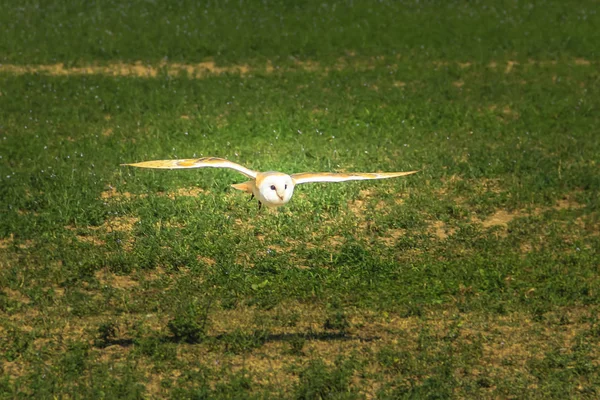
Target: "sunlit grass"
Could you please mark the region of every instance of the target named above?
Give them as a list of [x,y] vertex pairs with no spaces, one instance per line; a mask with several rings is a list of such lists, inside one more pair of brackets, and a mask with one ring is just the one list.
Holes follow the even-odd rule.
[[[155,12],[165,16],[132,48],[113,38],[102,43],[106,52],[94,52],[80,33],[93,27],[127,36],[110,16],[119,10],[105,5],[67,24],[63,5],[46,11],[54,29],[47,37],[69,37],[51,57],[48,48],[29,44],[43,29],[11,41],[0,34],[5,60],[13,64],[66,62],[75,65],[145,60],[156,67],[168,47],[172,59],[194,63],[212,55],[228,66],[249,65],[245,73],[159,74],[153,77],[126,76],[0,72],[0,370],[0,392],[5,398],[28,397],[321,398],[485,397],[590,398],[598,396],[598,292],[599,105],[597,55],[592,48],[594,8],[569,9],[560,25],[573,39],[565,43],[557,30],[544,39],[534,27],[545,28],[562,9],[561,2],[528,11],[523,3],[504,4],[511,33],[486,31],[480,48],[465,38],[482,27],[477,15],[500,19],[499,6],[446,5],[443,13],[429,5],[359,4],[350,15],[332,9],[322,15],[342,24],[319,27],[330,33],[322,42],[297,36],[313,21],[297,7],[274,6],[257,25],[250,22],[255,14],[211,8],[242,31],[222,39],[219,29],[199,25],[209,35],[191,43],[161,36],[167,20],[178,23],[200,12],[195,4],[183,5],[189,11],[154,10],[129,21],[138,29]],[[390,171],[420,169],[418,174],[396,180],[298,186],[291,203],[277,210],[259,210],[247,196],[229,186],[246,178],[228,170],[153,171],[119,167],[124,162],[204,156],[222,156],[257,170],[304,171]],[[416,58],[392,51],[391,38],[433,16],[448,16],[448,24],[437,26],[447,42],[420,36],[425,50]],[[274,36],[271,22],[281,14],[285,21],[301,18],[297,28],[285,30],[293,39],[252,47],[246,42]],[[404,13],[404,25],[390,31],[357,26],[359,14],[373,26],[391,20],[391,9]],[[2,18],[14,17],[6,32],[23,23],[19,8],[9,8]],[[351,37],[339,35],[334,26],[356,31]],[[414,37],[403,42],[412,52],[419,48]]]

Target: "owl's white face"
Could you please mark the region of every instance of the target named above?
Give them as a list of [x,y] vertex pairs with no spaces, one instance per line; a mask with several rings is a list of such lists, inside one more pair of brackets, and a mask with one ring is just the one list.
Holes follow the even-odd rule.
[[294,188],[294,183],[292,179],[289,175],[281,173],[265,173],[264,177],[258,184],[258,193],[255,194],[259,199],[263,203],[267,206],[276,207],[283,205],[289,202],[293,194]]

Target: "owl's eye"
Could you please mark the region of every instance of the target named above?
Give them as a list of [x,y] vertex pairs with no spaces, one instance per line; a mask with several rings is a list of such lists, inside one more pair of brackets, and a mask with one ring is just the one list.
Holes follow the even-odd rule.
[[288,185],[286,183],[284,189],[287,189]]
[[276,190],[276,189],[275,185],[271,185],[270,188],[272,190]]

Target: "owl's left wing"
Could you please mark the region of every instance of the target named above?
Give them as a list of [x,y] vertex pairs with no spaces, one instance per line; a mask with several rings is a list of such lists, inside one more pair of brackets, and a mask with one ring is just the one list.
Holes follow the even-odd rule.
[[256,179],[258,172],[245,167],[241,165],[225,159],[216,157],[202,157],[204,158],[190,159],[168,160],[158,160],[125,164],[121,164],[123,165],[141,168],[166,169],[176,169],[199,168],[211,167],[214,168],[225,168],[232,169],[250,178]]
[[342,182],[356,180],[364,180],[385,179],[409,175],[419,172],[415,170],[416,171],[400,172],[363,173],[302,173],[292,174],[291,176],[295,184],[309,183],[314,182]]

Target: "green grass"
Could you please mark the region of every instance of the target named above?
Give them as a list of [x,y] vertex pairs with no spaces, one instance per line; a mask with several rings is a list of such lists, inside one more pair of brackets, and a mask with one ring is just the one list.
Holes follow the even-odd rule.
[[48,2],[25,0],[16,5],[5,5],[1,16],[0,61],[10,63],[100,62],[118,59],[153,62],[166,58],[172,61],[201,61],[208,56],[231,63],[247,58],[284,60],[291,56],[334,60],[348,50],[367,56],[395,55],[400,54],[421,60],[442,59],[477,61],[516,56],[525,60],[529,57],[598,57],[600,34],[595,26],[599,20],[594,0],[580,1],[576,3],[556,1],[464,1],[380,1],[376,3],[364,0],[328,2],[305,0],[293,2],[280,1],[162,2],[105,0],[91,5],[88,1]]
[[[0,22],[0,220],[0,398],[390,398],[597,398],[600,381],[599,269],[600,109],[598,14],[594,2],[427,2],[329,3],[306,1],[290,7],[283,3],[201,5],[183,2],[173,7],[142,2],[89,4],[73,2],[4,4]],[[119,167],[122,162],[201,156],[223,156],[257,170],[304,171],[382,171],[421,170],[417,175],[395,180],[298,186],[291,202],[280,210],[260,210],[229,185],[245,178],[229,170],[155,171]],[[66,67],[141,61],[156,66],[165,56],[169,62],[195,63],[212,59],[225,66],[247,65],[248,73],[173,75],[163,69],[153,78],[102,74],[57,75],[9,70],[6,65],[65,63]]]

